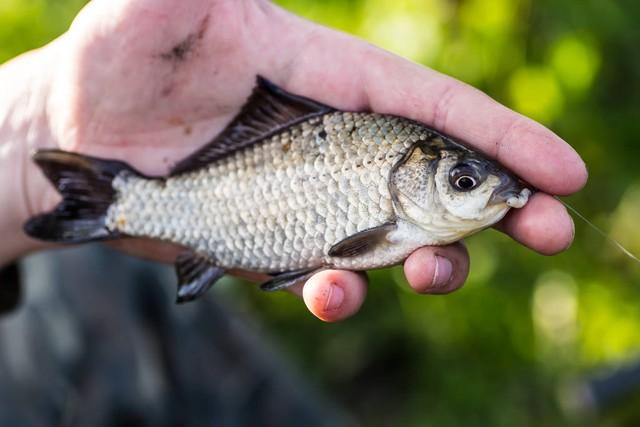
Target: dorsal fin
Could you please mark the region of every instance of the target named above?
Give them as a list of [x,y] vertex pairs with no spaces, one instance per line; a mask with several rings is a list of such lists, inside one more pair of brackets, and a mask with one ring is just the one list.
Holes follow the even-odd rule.
[[240,112],[225,129],[208,144],[175,165],[171,172],[171,176],[197,169],[208,164],[213,161],[258,142],[290,126],[315,116],[321,115],[334,110],[332,107],[317,102],[307,98],[291,94],[262,77],[257,75],[257,83],[255,88]]

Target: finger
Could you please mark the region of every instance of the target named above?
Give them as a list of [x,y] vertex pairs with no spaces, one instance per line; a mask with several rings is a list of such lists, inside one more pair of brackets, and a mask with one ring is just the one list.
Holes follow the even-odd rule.
[[404,272],[410,286],[418,293],[439,294],[444,294],[452,292],[462,287],[468,275],[469,269],[469,256],[465,247],[461,242],[452,245],[437,247],[424,247],[417,250],[407,258],[404,264]]
[[[552,194],[570,194],[582,188],[586,182],[587,174],[585,165],[573,148],[544,126],[505,107],[477,89],[451,78],[416,65],[399,67],[397,63],[399,59],[389,55],[382,58],[379,68],[369,67],[373,76],[369,77],[367,90],[373,110],[410,117],[430,125],[437,129],[474,147],[496,160],[535,187]],[[399,68],[404,75],[391,71],[392,75],[398,75],[397,79],[379,80],[383,73],[389,74],[389,67]]]
[[316,274],[307,281],[302,290],[303,299],[310,312],[323,321],[330,322],[342,320],[355,314],[360,308],[366,296],[367,284],[365,275],[349,271],[333,270],[326,270]]
[[[498,161],[535,187],[552,194],[566,195],[578,190],[586,183],[587,173],[585,165],[573,148],[547,128],[501,105],[479,90],[454,79],[379,49],[350,36],[323,28],[316,30],[312,38],[305,40],[304,53],[295,57],[294,75],[288,77],[287,89],[345,109],[370,109],[376,112],[399,115],[420,121],[472,146]],[[359,70],[359,72],[346,72],[346,70]],[[336,51],[335,45],[342,47]]]
[[526,206],[521,209],[512,209],[508,215],[495,227],[531,249],[546,255],[552,255],[567,249],[572,243],[574,236],[574,225],[571,217],[564,206],[557,200],[547,194],[541,193],[535,193],[529,200]]

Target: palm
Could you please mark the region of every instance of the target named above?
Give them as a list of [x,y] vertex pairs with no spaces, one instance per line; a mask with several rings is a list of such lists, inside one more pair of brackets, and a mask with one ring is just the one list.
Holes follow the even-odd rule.
[[59,117],[59,140],[62,148],[81,151],[100,156],[123,158],[146,173],[165,173],[172,163],[189,153],[215,135],[235,113],[248,93],[255,70],[244,66],[239,74],[237,69],[248,53],[242,39],[236,39],[231,47],[220,41],[223,34],[236,32],[232,17],[227,15],[211,18],[209,7],[172,14],[175,2],[138,2],[106,27],[91,21],[102,19],[100,7],[109,6],[103,3],[92,4],[78,18],[68,36],[75,47],[64,63],[60,81],[51,96],[65,107]]

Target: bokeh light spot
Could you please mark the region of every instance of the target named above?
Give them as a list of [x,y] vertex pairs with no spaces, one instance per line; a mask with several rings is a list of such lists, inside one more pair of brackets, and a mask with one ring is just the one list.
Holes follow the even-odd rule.
[[548,68],[531,66],[518,69],[512,76],[509,82],[509,92],[514,108],[522,113],[539,121],[548,123],[555,119],[562,111],[564,103],[564,97],[555,76]]
[[460,21],[467,27],[489,36],[496,36],[509,32],[513,26],[516,15],[518,1],[508,0],[494,0],[490,1],[478,0],[462,1],[460,12]]
[[[640,183],[636,183],[629,188],[625,193],[622,198],[612,217],[612,224],[610,236],[636,255],[640,252],[640,227],[638,224],[638,214],[640,211]],[[621,257],[625,256],[622,252],[616,250],[615,253]]]
[[564,272],[558,271],[552,271],[542,275],[536,285],[533,297],[532,316],[537,333],[542,339],[555,346],[562,346],[570,344],[575,340],[577,328],[577,311],[578,307],[575,282],[572,276]]
[[364,19],[359,33],[367,39],[384,48],[415,61],[429,62],[436,54],[442,42],[442,31],[441,27],[446,10],[445,3],[440,0],[417,1],[413,0],[402,0],[393,2],[367,2],[364,11]]
[[555,42],[551,50],[551,65],[556,74],[563,85],[570,90],[579,93],[586,91],[592,84],[597,73],[600,63],[600,55],[597,49],[591,44],[584,40],[572,35],[568,35],[561,38]]

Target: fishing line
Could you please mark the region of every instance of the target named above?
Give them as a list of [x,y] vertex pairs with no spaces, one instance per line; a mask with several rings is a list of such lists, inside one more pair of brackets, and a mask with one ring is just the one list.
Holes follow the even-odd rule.
[[606,233],[590,221],[583,215],[570,205],[556,196],[553,197],[559,201],[568,209],[574,214],[581,219],[609,242],[615,246],[627,256],[636,262],[640,264],[640,260],[637,256],[632,253],[620,243],[616,240],[611,237]]

